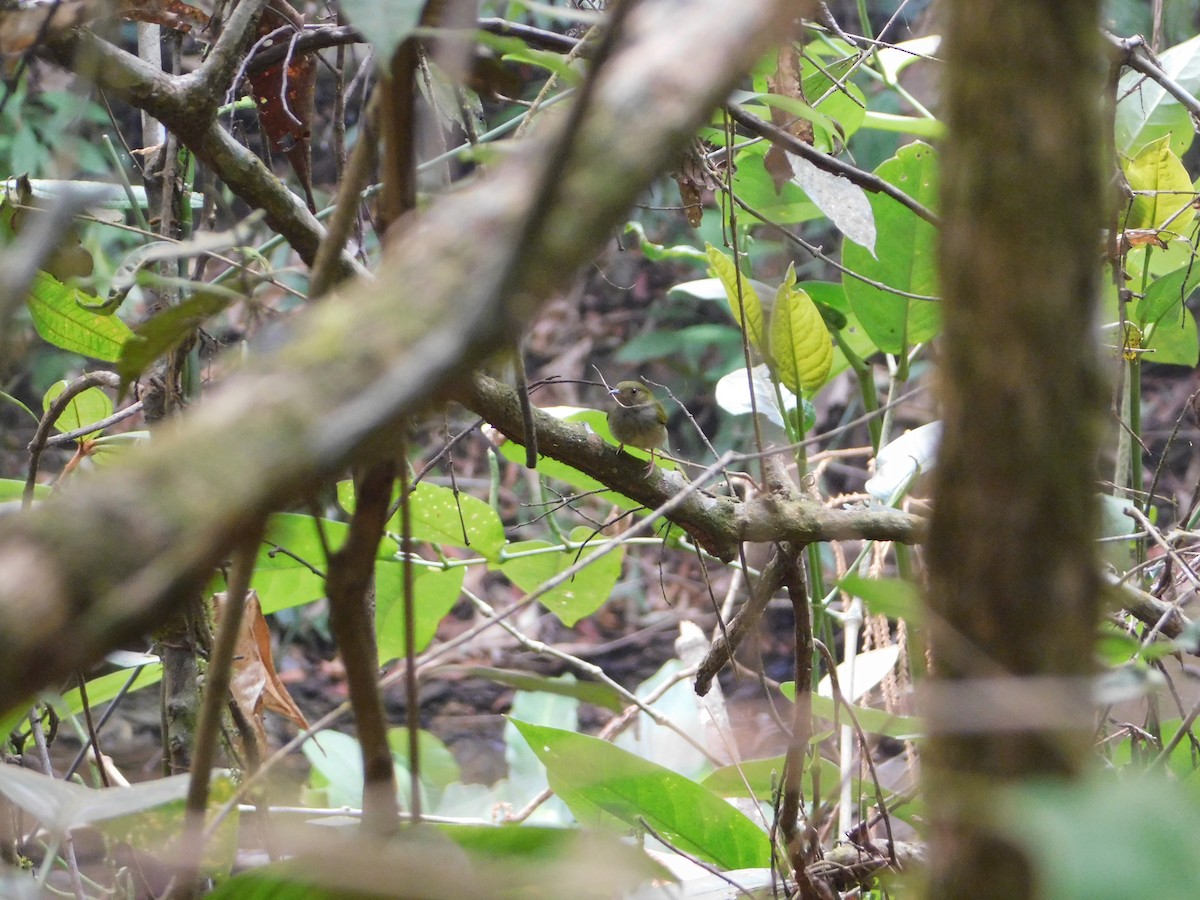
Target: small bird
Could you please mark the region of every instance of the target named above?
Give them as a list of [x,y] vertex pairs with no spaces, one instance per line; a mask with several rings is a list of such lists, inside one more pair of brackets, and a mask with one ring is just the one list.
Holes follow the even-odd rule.
[[626,444],[651,452],[647,475],[655,466],[655,451],[663,448],[667,439],[667,415],[663,406],[646,386],[636,381],[623,381],[610,391],[615,403],[608,412],[607,419],[611,433],[620,443],[619,452]]

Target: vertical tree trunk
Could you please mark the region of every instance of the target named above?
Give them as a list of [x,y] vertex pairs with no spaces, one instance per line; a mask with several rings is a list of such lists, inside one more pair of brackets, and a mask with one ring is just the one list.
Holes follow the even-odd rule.
[[941,260],[945,314],[943,385],[945,424],[929,549],[931,634],[936,676],[928,696],[931,738],[926,759],[934,860],[930,897],[1033,897],[1025,860],[986,827],[987,788],[1034,776],[1068,776],[1080,770],[1087,750],[1091,712],[1083,678],[1091,671],[1098,584],[1092,544],[1095,517],[1093,472],[1102,390],[1094,352],[1093,311],[1099,280],[1105,203],[1101,97],[1105,63],[1098,29],[1100,0],[950,0],[945,31],[945,117],[949,127],[944,160]]

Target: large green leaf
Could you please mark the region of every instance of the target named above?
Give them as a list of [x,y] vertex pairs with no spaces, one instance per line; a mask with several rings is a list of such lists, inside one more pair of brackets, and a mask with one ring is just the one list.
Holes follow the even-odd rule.
[[831,368],[833,355],[831,339],[823,318],[807,292],[795,287],[795,271],[790,265],[784,280],[777,291],[770,321],[768,363],[779,383],[798,397],[802,392],[811,393],[823,384]]
[[319,522],[312,516],[286,513],[270,516],[255,566],[252,585],[258,594],[264,614],[311,602],[325,596],[325,579],[327,560],[321,541],[322,530],[333,551],[339,548],[349,527],[345,523],[324,519]]
[[[592,613],[607,601],[620,575],[624,548],[618,547],[583,569],[567,581],[542,596],[539,601],[567,626],[572,626],[580,619]],[[550,551],[555,545],[540,541],[532,540],[511,544],[505,551],[506,558],[498,567],[513,583],[527,592],[538,589],[547,581],[573,565],[594,548],[586,545],[580,550]],[[582,526],[572,531],[571,539],[579,542],[595,535],[593,530]],[[509,557],[519,553],[528,554],[513,558]]]
[[1163,137],[1146,145],[1135,157],[1122,161],[1123,170],[1134,195],[1121,224],[1124,229],[1161,229],[1169,226],[1175,231],[1182,231],[1188,218],[1184,212],[1195,198],[1191,180],[1179,157],[1170,149],[1168,137]]
[[1060,900],[1117,900],[1152,896],[1158,900],[1190,900],[1200,895],[1200,868],[1194,864],[1195,847],[1200,840],[1200,808],[1193,789],[1164,777],[1123,775],[1112,771],[1081,781],[1046,782],[1015,789],[987,806],[1003,826],[1009,840],[1020,846],[1034,867],[1042,895]]
[[[503,525],[494,509],[485,502],[465,493],[458,493],[447,487],[423,483],[417,485],[409,497],[413,539],[438,544],[469,548],[493,561],[506,542]],[[399,518],[393,518],[388,527],[399,533]]]
[[[1133,156],[1147,144],[1164,136],[1170,137],[1170,149],[1181,157],[1192,144],[1194,132],[1187,110],[1159,84],[1146,76],[1130,70],[1120,78],[1117,90],[1118,103],[1115,116],[1116,150],[1127,156]],[[1158,56],[1164,72],[1194,96],[1200,91],[1200,35],[1165,51]]]
[[611,824],[613,817],[630,828],[639,829],[643,820],[671,844],[727,869],[752,868],[770,866],[771,852],[769,837],[754,822],[702,785],[594,737],[513,720],[514,724],[547,769],[551,785],[583,825]]
[[44,272],[37,272],[26,302],[35,328],[44,340],[60,348],[106,362],[116,362],[120,357],[122,347],[132,334],[128,326],[116,316],[107,316],[81,309],[78,300],[93,302],[98,299],[66,285]]
[[[876,225],[876,256],[854,242],[843,242],[843,264],[852,271],[883,285],[923,296],[937,295],[936,228],[893,199],[881,194],[871,194],[869,198]],[[881,350],[894,354],[903,354],[910,345],[930,340],[939,332],[941,320],[939,303],[904,297],[845,274],[842,283],[851,307],[862,326]],[[880,165],[875,174],[929,208],[936,206],[938,161],[933,148],[921,142],[914,142],[901,148],[894,157]]]
[[[461,592],[465,569],[461,566],[445,570],[421,566],[415,569],[413,583],[416,651],[420,652],[430,643],[440,622],[455,604]],[[404,565],[400,561],[382,560],[375,564],[376,626],[380,663],[405,656],[405,634],[403,591]]]

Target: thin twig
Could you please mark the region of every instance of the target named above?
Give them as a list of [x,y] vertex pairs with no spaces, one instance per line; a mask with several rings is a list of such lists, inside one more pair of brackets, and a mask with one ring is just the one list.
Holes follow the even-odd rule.
[[739,104],[730,103],[727,108],[730,116],[739,124],[783,149],[804,159],[823,171],[844,178],[867,191],[883,194],[895,200],[935,227],[940,227],[940,220],[934,213],[918,201],[873,173],[868,172],[829,154],[823,153],[783,129],[752,114]]

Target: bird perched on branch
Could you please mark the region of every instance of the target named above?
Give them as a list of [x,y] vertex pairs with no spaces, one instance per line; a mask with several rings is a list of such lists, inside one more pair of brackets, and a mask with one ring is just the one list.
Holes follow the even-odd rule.
[[663,449],[667,439],[667,415],[663,406],[646,386],[636,381],[622,381],[610,393],[614,401],[607,418],[611,433],[620,443],[619,452],[627,445],[649,451],[650,459],[647,474],[655,467],[655,451]]

